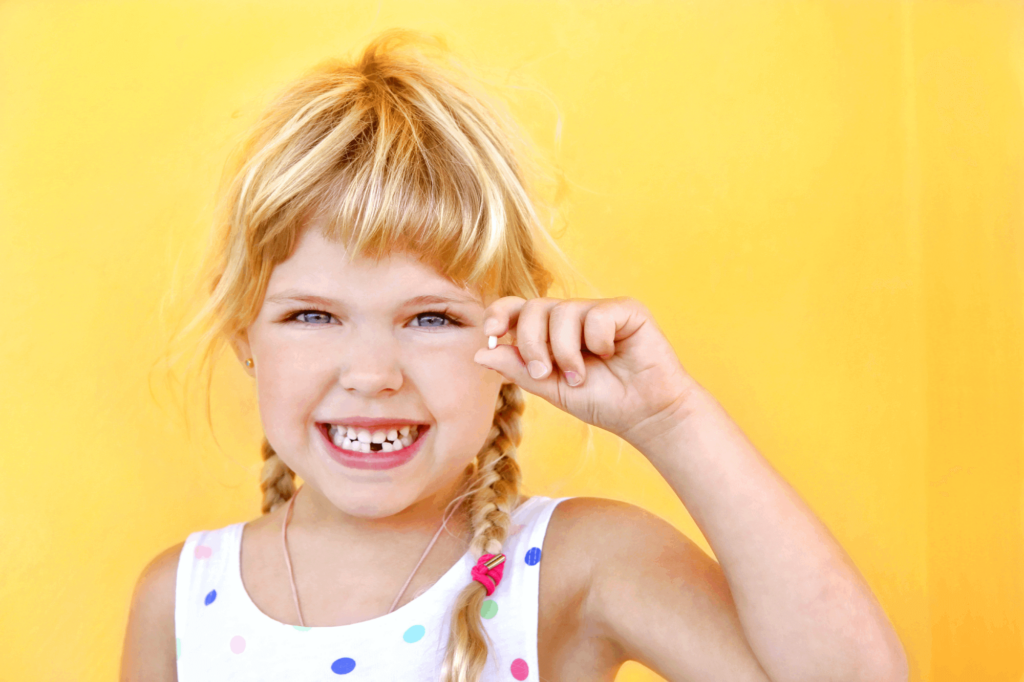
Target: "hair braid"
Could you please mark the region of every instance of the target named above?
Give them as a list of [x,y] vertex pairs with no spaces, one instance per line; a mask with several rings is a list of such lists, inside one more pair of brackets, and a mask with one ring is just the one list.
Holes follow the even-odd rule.
[[[501,386],[488,443],[477,456],[476,490],[470,500],[470,517],[474,534],[470,547],[475,557],[488,553],[499,553],[510,529],[512,512],[518,503],[521,472],[515,457],[516,449],[522,438],[521,417],[525,407],[523,390],[513,382]],[[488,649],[479,613],[487,590],[479,583],[472,580],[461,592],[455,602],[446,654],[441,677],[442,682],[478,682],[487,659]]]
[[296,490],[294,482],[295,474],[274,451],[268,440],[264,437],[261,450],[264,461],[261,473],[260,486],[263,492],[262,513],[267,514],[291,499]]

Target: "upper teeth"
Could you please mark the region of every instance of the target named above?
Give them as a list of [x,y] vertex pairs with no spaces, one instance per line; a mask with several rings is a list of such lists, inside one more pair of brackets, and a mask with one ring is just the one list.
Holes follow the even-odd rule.
[[[329,434],[332,440],[338,447],[359,452],[367,452],[376,451],[391,452],[410,445],[418,435],[418,425],[408,425],[395,429],[371,431],[367,429],[341,425],[330,425]],[[370,444],[380,444],[380,450],[372,449]]]

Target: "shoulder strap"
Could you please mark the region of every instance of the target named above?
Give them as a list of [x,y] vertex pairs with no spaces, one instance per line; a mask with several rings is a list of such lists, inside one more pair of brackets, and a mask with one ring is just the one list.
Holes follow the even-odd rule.
[[184,543],[179,557],[175,593],[175,625],[176,637],[180,638],[189,626],[192,614],[200,607],[217,597],[209,592],[209,586],[223,583],[218,579],[230,571],[237,558],[238,547],[236,538],[240,536],[241,523],[214,530],[204,530],[191,533]]

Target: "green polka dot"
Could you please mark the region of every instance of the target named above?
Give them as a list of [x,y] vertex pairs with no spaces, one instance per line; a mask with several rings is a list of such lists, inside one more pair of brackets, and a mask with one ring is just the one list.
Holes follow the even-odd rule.
[[297,631],[301,631],[303,632],[311,630],[311,626],[293,626]]
[[180,638],[176,638],[176,659],[180,658],[181,648],[181,642]]
[[481,607],[481,617],[485,619],[492,619],[497,615],[498,609],[498,604],[494,601],[489,599],[484,601]]

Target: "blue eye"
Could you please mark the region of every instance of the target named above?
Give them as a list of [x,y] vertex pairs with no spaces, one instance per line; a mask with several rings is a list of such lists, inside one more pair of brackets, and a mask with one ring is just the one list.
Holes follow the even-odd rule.
[[[464,326],[462,322],[453,316],[439,311],[430,311],[416,314],[413,319],[418,320],[421,318],[431,319],[440,321],[440,323],[417,324],[412,326],[425,327]],[[319,322],[310,322],[301,318],[307,315],[311,316],[311,319],[319,319],[324,320],[329,323],[332,318],[331,314],[321,310],[313,309],[308,309],[293,313],[288,316],[287,321],[297,321],[306,324],[311,324],[319,326]],[[443,324],[445,320],[449,324]]]
[[459,326],[463,326],[457,319],[447,314],[437,311],[431,311],[429,312],[419,313],[412,319],[416,320],[422,317],[431,318],[438,320],[446,320],[451,324],[419,324],[413,326],[428,327]]
[[[317,310],[305,310],[294,313],[287,319],[292,320],[298,318],[304,315],[314,315],[328,318],[328,322],[331,317],[330,314],[323,311]],[[297,321],[303,321],[302,319]]]

